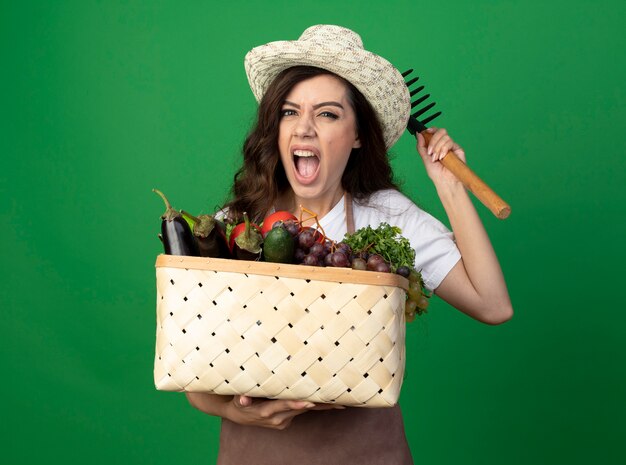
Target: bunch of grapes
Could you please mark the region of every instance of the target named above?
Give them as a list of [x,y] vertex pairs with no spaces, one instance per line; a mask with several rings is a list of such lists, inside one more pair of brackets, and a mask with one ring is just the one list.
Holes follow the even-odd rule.
[[312,266],[350,267],[350,262],[351,250],[346,244],[342,243],[337,244],[325,238],[323,234],[316,229],[309,227],[300,227],[296,221],[285,221],[284,225],[294,239],[295,243],[294,261],[297,263]]
[[407,293],[407,299],[405,305],[405,314],[407,322],[412,322],[415,318],[416,315],[421,315],[426,312],[429,304],[429,295],[424,292],[424,284],[420,273],[413,269],[409,271],[409,273],[407,277],[409,281],[409,287]]
[[341,267],[382,272],[390,272],[391,268],[380,255],[372,255],[366,261],[362,255],[355,255],[349,245],[343,242],[336,243],[326,238],[319,230],[309,227],[300,227],[297,221],[289,221],[282,222],[282,227],[286,228],[293,237],[295,244],[294,261],[299,264],[314,266]]

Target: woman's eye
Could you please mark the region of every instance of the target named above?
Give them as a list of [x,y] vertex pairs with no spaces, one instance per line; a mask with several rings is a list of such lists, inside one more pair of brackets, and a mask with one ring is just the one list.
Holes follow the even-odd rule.
[[325,111],[320,114],[320,116],[322,116],[327,117],[333,119],[338,119],[338,115],[329,111]]
[[295,110],[291,109],[283,109],[281,113],[282,116],[292,116],[296,114]]

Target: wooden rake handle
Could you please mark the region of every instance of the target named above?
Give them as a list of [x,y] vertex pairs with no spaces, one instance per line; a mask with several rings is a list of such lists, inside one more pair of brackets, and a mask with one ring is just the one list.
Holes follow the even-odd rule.
[[[510,215],[511,209],[509,205],[500,197],[461,160],[450,150],[440,162],[458,178],[468,190],[472,192],[477,199],[481,201],[498,219],[505,219]],[[426,146],[430,141],[432,134],[426,131],[420,132],[424,136]]]

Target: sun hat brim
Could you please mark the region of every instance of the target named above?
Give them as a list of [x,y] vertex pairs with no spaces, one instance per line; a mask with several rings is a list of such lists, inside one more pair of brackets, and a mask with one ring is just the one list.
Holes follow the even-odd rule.
[[400,137],[406,127],[410,111],[410,96],[401,73],[387,60],[363,48],[360,37],[351,30],[339,26],[319,25],[307,29],[297,41],[277,41],[256,47],[246,54],[244,64],[250,87],[256,99],[260,102],[270,84],[285,69],[299,65],[313,66],[327,70],[345,79],[356,87],[366,98],[372,106],[378,117],[383,131],[386,147],[390,148]]

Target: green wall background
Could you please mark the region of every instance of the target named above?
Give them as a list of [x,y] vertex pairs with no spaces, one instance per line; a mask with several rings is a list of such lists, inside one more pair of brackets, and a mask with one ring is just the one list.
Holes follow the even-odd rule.
[[[626,364],[623,291],[625,194],[624,1],[364,1],[268,2],[8,1],[0,1],[0,48],[2,68],[2,120],[0,130],[1,338],[2,370],[0,440],[3,464],[61,463],[214,463],[220,422],[190,408],[181,394],[156,392],[151,381],[155,320],[154,258],[161,248],[156,237],[163,204],[149,189],[159,186],[176,206],[200,213],[210,212],[225,199],[242,141],[256,108],[243,71],[243,55],[252,47],[272,40],[295,39],[309,24],[341,24],[361,32],[367,48],[385,56],[402,69],[415,68],[445,114],[439,120],[466,149],[471,166],[512,205],[512,217],[502,222],[478,206],[504,267],[516,313],[513,320],[499,327],[483,326],[435,300],[428,315],[409,327],[407,376],[401,400],[416,464],[625,464]],[[406,133],[393,150],[393,163],[408,193],[439,218],[443,213],[414,149],[414,141]]]

